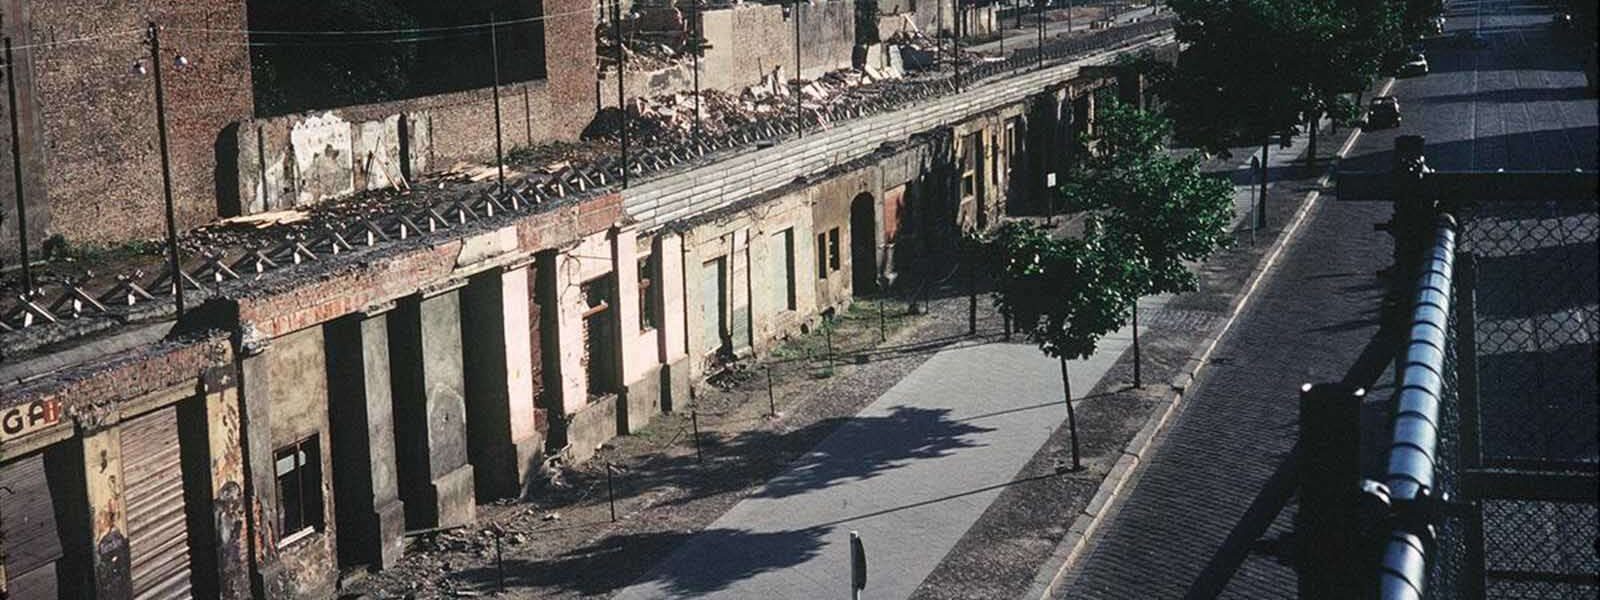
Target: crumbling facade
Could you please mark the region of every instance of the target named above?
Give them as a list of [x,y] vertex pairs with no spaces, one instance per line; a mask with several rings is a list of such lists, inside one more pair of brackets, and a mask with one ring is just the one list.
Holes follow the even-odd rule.
[[[361,191],[385,173],[362,162],[436,160],[401,122],[430,122],[435,148],[443,121],[434,108],[359,107],[291,123],[255,122],[257,158],[277,162],[306,149],[347,155],[354,203],[328,205],[307,179],[251,210],[306,205],[310,224],[281,223],[245,233],[194,232],[184,242],[230,248],[191,270],[187,310],[174,320],[169,289],[121,284],[95,301],[41,306],[0,317],[0,484],[18,492],[0,507],[0,588],[18,597],[125,598],[156,590],[220,598],[321,598],[336,595],[342,569],[390,567],[402,557],[404,532],[471,523],[479,503],[536,494],[537,473],[547,460],[585,461],[603,443],[691,403],[699,383],[729,362],[767,354],[786,337],[807,330],[861,294],[920,278],[949,259],[962,232],[983,229],[1025,209],[1066,157],[1045,153],[1091,125],[1093,97],[1118,79],[1080,64],[1110,64],[1118,48],[1032,72],[1025,81],[1003,76],[962,92],[752,145],[704,151],[618,185],[613,171],[568,168],[516,177],[502,191],[492,180],[424,179],[409,193]],[[595,79],[592,29],[550,35],[549,50],[589,59],[572,77]],[[537,120],[595,110],[595,96],[560,96],[554,70],[544,88],[550,108],[527,110]],[[1130,39],[1134,47],[1170,45],[1169,33]],[[479,129],[449,134],[483,145]]]

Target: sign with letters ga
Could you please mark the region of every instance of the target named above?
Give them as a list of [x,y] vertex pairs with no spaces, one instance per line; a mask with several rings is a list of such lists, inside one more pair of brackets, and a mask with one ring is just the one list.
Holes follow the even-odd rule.
[[60,422],[62,414],[59,400],[47,399],[0,409],[0,442],[10,441],[49,427]]

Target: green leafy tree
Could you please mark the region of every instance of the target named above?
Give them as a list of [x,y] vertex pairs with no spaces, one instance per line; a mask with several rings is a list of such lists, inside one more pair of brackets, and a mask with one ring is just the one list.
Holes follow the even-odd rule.
[[1060,363],[1072,445],[1073,469],[1081,468],[1067,360],[1091,357],[1100,339],[1124,325],[1129,297],[1125,293],[1126,264],[1103,249],[1099,236],[1091,230],[1081,239],[1051,237],[1050,230],[1030,222],[1010,222],[1001,227],[991,238],[983,240],[983,256],[991,273],[997,274],[993,298],[996,308],[1029,340]]
[[1134,326],[1135,385],[1141,385],[1141,356],[1137,327],[1137,298],[1149,295],[1193,291],[1199,282],[1190,265],[1206,258],[1232,241],[1227,230],[1233,215],[1233,187],[1228,181],[1201,173],[1198,156],[1174,157],[1166,146],[1173,127],[1166,118],[1115,102],[1105,110],[1093,136],[1085,138],[1085,145],[1094,149],[1093,154],[1068,174],[1066,192],[1091,211],[1092,230],[1098,231],[1101,243],[1122,262],[1124,284]]
[[1167,111],[1177,125],[1177,136],[1205,150],[1224,155],[1231,148],[1257,141],[1263,148],[1261,180],[1266,181],[1265,151],[1273,138],[1294,135],[1306,121],[1313,123],[1326,113],[1346,118],[1353,109],[1344,95],[1361,90],[1376,73],[1382,57],[1401,46],[1403,39],[1398,35],[1402,0],[1173,0],[1170,4],[1180,19],[1174,29],[1184,46],[1176,66],[1156,72],[1157,89],[1168,102]]

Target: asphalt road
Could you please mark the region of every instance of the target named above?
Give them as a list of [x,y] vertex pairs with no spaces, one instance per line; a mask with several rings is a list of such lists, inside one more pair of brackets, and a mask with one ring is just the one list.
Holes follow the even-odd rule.
[[[1296,391],[1301,383],[1340,380],[1370,387],[1368,421],[1382,423],[1388,410],[1377,401],[1390,395],[1382,361],[1369,360],[1383,285],[1372,274],[1389,263],[1392,243],[1370,225],[1389,219],[1389,206],[1378,202],[1351,202],[1324,195],[1249,309],[1218,348],[1215,359],[1159,442],[1159,447],[1071,572],[1059,598],[1290,597],[1297,584],[1292,564],[1293,456],[1297,422]],[[1432,73],[1396,81],[1390,92],[1401,99],[1403,125],[1361,135],[1339,168],[1357,171],[1388,171],[1396,135],[1423,134],[1429,166],[1439,170],[1596,169],[1596,100],[1585,92],[1581,62],[1555,46],[1549,8],[1509,2],[1450,2],[1446,36],[1425,42]],[[1476,30],[1488,40],[1487,48],[1472,49],[1453,43],[1451,35],[1460,30]]]

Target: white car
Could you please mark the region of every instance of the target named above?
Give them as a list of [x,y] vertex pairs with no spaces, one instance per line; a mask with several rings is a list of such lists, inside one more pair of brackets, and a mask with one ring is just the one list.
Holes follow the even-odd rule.
[[1429,71],[1429,65],[1425,56],[1420,53],[1416,53],[1406,62],[1402,64],[1397,73],[1402,76],[1417,76],[1426,75]]

